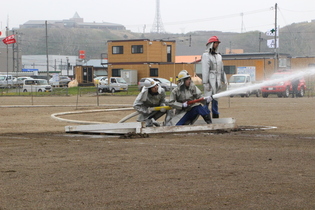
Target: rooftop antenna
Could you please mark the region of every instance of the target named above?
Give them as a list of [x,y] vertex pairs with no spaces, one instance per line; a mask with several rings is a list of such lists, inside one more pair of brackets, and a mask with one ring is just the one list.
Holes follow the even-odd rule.
[[151,32],[154,33],[165,33],[165,32],[162,21],[160,14],[160,1],[158,0],[156,0],[156,12],[152,28]]

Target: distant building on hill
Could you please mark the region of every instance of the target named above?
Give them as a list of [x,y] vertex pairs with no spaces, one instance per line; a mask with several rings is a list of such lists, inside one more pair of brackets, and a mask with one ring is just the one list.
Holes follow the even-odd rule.
[[[104,22],[100,23],[94,22],[84,22],[83,18],[80,17],[77,12],[76,12],[72,18],[63,20],[47,20],[47,27],[52,28],[87,28],[100,29],[121,30],[126,30],[125,26],[119,24]],[[21,25],[20,24],[20,28],[45,28],[45,20],[30,20],[25,23]]]

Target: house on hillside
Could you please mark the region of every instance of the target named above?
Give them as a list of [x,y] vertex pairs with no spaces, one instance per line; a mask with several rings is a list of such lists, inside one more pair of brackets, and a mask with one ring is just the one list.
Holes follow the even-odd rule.
[[[73,17],[69,19],[59,20],[48,20],[47,23],[47,27],[50,28],[87,28],[100,29],[121,30],[126,30],[125,26],[124,26],[120,24],[105,22],[100,23],[94,22],[84,22],[84,19],[79,16],[77,12],[76,12]],[[45,20],[30,20],[25,23],[21,25],[20,24],[20,28],[45,28]]]

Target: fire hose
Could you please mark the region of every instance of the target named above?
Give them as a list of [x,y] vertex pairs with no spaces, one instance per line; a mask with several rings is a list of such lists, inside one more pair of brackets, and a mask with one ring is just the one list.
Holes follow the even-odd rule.
[[[170,106],[160,106],[156,107],[152,107],[148,108],[150,111],[154,111],[169,110],[174,109]],[[126,116],[117,123],[122,123],[133,117],[138,115],[139,114],[141,113],[139,112],[134,112]],[[189,105],[200,102],[206,100],[208,100],[204,97],[201,98],[189,101],[187,101],[188,106]]]
[[[164,110],[162,109],[169,110],[173,108],[170,106],[160,106],[158,107],[150,107],[149,110],[154,111],[160,111],[161,109]],[[200,102],[206,100],[206,98],[204,97],[201,98],[189,101],[187,101],[188,106],[189,105]]]

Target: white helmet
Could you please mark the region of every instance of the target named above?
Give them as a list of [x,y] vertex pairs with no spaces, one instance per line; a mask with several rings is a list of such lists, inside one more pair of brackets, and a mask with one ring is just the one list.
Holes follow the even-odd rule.
[[146,78],[145,82],[144,83],[145,88],[147,88],[148,89],[153,87],[157,85],[159,83],[151,78]]
[[187,70],[183,70],[179,72],[178,76],[178,80],[182,80],[186,78],[190,78],[191,77],[188,72]]

